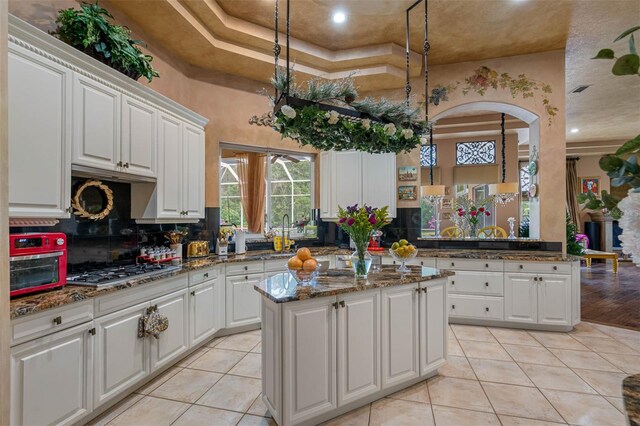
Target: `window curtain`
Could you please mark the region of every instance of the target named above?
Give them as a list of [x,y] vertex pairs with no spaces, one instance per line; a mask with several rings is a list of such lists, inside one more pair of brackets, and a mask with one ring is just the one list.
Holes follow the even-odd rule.
[[265,155],[260,153],[242,153],[236,155],[241,201],[243,208],[249,231],[252,233],[263,233],[265,222],[265,197],[266,191],[265,172],[266,166],[265,159]]
[[577,164],[578,158],[567,158],[566,163],[566,197],[567,211],[572,222],[576,225],[578,232],[580,231],[579,208],[577,198],[579,187],[579,181],[577,173]]

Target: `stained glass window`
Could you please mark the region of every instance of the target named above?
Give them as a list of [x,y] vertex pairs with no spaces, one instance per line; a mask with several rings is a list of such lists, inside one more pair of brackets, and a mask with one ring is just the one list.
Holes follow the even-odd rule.
[[430,145],[422,145],[420,148],[420,163],[422,167],[437,166],[437,145],[432,145],[432,149],[430,151]]
[[475,141],[473,142],[460,142],[456,144],[456,161],[457,165],[471,165],[494,164],[496,159],[496,141]]

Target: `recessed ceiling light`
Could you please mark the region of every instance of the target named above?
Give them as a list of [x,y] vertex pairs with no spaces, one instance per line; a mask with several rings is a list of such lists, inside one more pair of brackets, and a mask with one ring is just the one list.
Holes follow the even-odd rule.
[[578,133],[579,131],[579,129],[577,128],[573,128],[569,131],[572,133]]
[[345,22],[346,18],[346,17],[345,13],[341,12],[335,12],[333,16],[333,21],[336,23],[341,23]]

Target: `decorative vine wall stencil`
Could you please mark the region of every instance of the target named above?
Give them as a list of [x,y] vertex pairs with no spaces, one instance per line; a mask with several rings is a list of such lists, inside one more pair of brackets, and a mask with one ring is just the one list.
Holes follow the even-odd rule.
[[508,73],[501,73],[486,66],[481,66],[462,82],[458,81],[445,85],[438,85],[432,89],[429,98],[429,104],[438,105],[442,102],[449,101],[448,96],[456,90],[460,89],[464,96],[473,91],[483,97],[489,89],[508,89],[514,99],[520,95],[523,99],[532,98],[536,95],[540,94],[550,124],[559,111],[557,107],[553,106],[549,100],[549,96],[552,92],[552,87],[548,84],[537,81],[528,77],[524,74],[519,74],[516,79]]

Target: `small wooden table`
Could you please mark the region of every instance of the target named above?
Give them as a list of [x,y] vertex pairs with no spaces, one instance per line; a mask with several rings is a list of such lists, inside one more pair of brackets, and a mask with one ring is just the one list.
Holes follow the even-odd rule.
[[613,273],[618,273],[618,254],[609,252],[605,252],[587,249],[581,256],[585,259],[587,268],[591,268],[591,263],[592,259],[613,259]]

